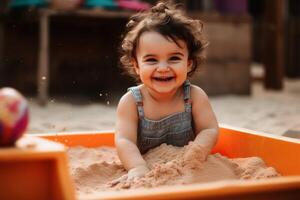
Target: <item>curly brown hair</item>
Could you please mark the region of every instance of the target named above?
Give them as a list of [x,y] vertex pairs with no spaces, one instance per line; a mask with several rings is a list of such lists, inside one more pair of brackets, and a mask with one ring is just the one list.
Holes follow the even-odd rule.
[[192,19],[185,15],[183,11],[177,7],[180,6],[166,2],[159,2],[148,11],[136,14],[132,16],[126,26],[125,34],[121,46],[121,56],[120,61],[126,73],[133,77],[136,81],[140,81],[139,76],[135,72],[133,63],[133,59],[136,59],[136,48],[142,33],[150,31],[155,31],[172,40],[179,46],[177,40],[182,40],[186,42],[190,59],[194,62],[191,70],[188,74],[189,78],[196,70],[204,60],[203,50],[209,43],[204,39],[202,31],[203,29],[203,23],[199,20]]

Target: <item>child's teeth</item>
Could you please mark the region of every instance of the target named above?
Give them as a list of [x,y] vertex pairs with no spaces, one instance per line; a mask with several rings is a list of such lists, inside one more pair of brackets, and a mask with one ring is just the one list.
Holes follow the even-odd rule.
[[154,79],[158,80],[159,81],[168,81],[172,79],[174,77],[155,77]]

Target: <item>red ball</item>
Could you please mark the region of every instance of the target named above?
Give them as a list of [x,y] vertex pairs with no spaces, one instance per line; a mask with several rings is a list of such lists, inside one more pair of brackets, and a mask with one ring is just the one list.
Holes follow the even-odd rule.
[[0,146],[7,146],[14,145],[18,138],[20,138],[24,133],[28,125],[29,117],[28,104],[26,100],[19,92],[12,88],[2,88],[0,91]]

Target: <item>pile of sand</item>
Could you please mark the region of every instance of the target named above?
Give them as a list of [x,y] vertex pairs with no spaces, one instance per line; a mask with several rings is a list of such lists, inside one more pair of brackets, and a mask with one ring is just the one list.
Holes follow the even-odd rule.
[[100,191],[129,189],[140,188],[150,188],[165,185],[189,184],[215,181],[229,179],[260,179],[280,176],[274,168],[266,166],[263,160],[257,157],[230,159],[219,154],[209,155],[205,162],[198,162],[195,168],[195,163],[187,163],[182,160],[184,152],[188,149],[188,145],[182,148],[169,145],[164,144],[149,151],[143,156],[149,166],[150,170],[144,177],[133,180],[122,180],[112,185],[112,181],[117,179],[126,174],[126,171],[119,160],[115,149],[110,147],[89,148],[77,147],[70,148],[68,151],[70,162],[71,174],[75,183],[76,191],[80,194],[96,193]]

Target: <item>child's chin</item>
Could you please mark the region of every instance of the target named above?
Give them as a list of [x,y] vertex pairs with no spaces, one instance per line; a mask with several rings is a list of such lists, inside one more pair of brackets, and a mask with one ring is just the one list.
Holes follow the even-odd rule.
[[169,93],[173,91],[175,89],[172,87],[155,87],[155,90],[160,93]]

